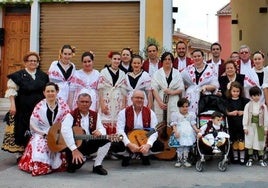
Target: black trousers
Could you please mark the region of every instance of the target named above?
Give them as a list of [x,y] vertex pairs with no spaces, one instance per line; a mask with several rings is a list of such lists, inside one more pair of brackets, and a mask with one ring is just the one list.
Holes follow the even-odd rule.
[[[119,142],[115,142],[111,144],[111,151],[115,153],[124,152],[126,150],[130,153],[132,152],[127,148],[129,147],[125,147],[124,143],[121,141]],[[161,141],[157,140],[153,143],[153,144],[151,148],[149,149],[153,152],[160,152],[164,150],[164,145]]]
[[[85,156],[86,155],[94,154],[93,153],[97,152],[98,148],[104,146],[107,142],[108,144],[109,140],[91,140],[87,141],[83,141],[80,147],[76,148]],[[71,162],[73,161],[72,151],[68,148],[67,147],[64,151],[66,152],[66,157],[68,165],[68,170],[75,170],[81,168],[85,162],[76,164]]]

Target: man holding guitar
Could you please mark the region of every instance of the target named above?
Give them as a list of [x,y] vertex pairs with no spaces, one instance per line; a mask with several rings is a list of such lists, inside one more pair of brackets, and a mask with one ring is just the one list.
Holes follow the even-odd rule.
[[[122,166],[128,166],[132,154],[136,153],[140,154],[141,159],[143,165],[150,165],[149,154],[157,153],[163,150],[163,144],[157,140],[158,134],[156,131],[153,131],[153,134],[149,135],[150,134],[143,134],[144,129],[151,129],[155,130],[155,128],[157,124],[157,120],[156,116],[154,112],[148,108],[144,106],[144,99],[145,95],[143,91],[139,90],[134,90],[133,94],[131,98],[133,104],[119,112],[118,116],[117,127],[117,133],[123,135],[123,142],[113,143],[111,147],[112,151],[118,154],[123,156]],[[136,132],[135,130],[141,130]]]
[[68,148],[66,150],[66,154],[68,165],[67,171],[73,173],[77,169],[81,168],[86,161],[85,157],[93,153],[97,152],[97,156],[96,156],[93,168],[93,173],[96,173],[100,175],[108,175],[107,171],[101,165],[104,158],[108,152],[111,144],[108,139],[91,140],[83,140],[82,144],[78,147],[75,141],[74,136],[72,129],[74,126],[78,126],[82,128],[87,135],[89,134],[97,137],[101,135],[105,135],[106,131],[98,117],[97,113],[89,109],[92,103],[91,98],[87,90],[80,91],[77,101],[77,108],[69,114],[67,116],[62,123],[61,132],[66,144]]

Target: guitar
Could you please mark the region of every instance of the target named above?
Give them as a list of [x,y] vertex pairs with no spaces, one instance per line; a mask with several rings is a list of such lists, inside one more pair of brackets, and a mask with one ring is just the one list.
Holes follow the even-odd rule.
[[[167,118],[167,109],[166,109],[164,110],[163,111],[163,121],[162,121],[165,125],[165,126],[161,131],[159,135],[159,140],[163,142],[164,144],[164,148],[163,152],[160,153],[155,155],[158,159],[166,160],[170,160],[175,158],[176,156],[176,149],[174,148],[170,148],[168,144],[170,135],[172,134],[172,128],[167,126],[168,123]],[[163,102],[166,104],[168,104],[169,97],[168,94],[164,94],[163,98]]]
[[139,146],[146,144],[149,137],[153,134],[158,131],[165,126],[165,124],[161,122],[162,123],[158,123],[154,129],[148,131],[144,129],[136,129],[132,131],[128,134],[128,137],[131,143],[133,143]]
[[[61,133],[61,124],[59,123],[52,125],[48,132],[47,139],[48,148],[53,152],[58,152],[63,150],[68,147],[67,146]],[[122,140],[124,136],[120,135],[99,135],[101,136],[86,135],[84,131],[81,127],[77,126],[74,126],[73,129],[74,137],[76,146],[78,147],[81,146],[83,140],[109,140],[112,142],[118,142]]]

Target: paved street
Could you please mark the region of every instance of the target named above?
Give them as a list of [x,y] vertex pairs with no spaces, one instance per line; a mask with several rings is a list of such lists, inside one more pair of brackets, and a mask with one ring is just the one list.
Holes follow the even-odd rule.
[[[6,187],[15,188],[24,187],[31,188],[60,187],[64,188],[81,187],[108,187],[115,188],[127,187],[131,188],[146,187],[162,188],[177,187],[190,187],[207,188],[220,187],[224,188],[229,187],[249,188],[253,187],[258,188],[268,188],[268,168],[264,168],[257,165],[250,168],[238,165],[230,165],[226,172],[220,172],[217,167],[217,159],[206,163],[204,172],[197,172],[194,167],[186,169],[184,168],[174,168],[174,161],[164,161],[152,160],[149,167],[142,166],[139,161],[133,161],[132,165],[126,168],[121,167],[120,161],[116,160],[105,160],[103,164],[108,171],[108,176],[102,176],[91,173],[93,161],[88,161],[84,167],[73,174],[65,172],[36,177],[32,177],[31,175],[21,171],[17,168],[14,155],[0,150],[0,187]],[[5,126],[1,119],[0,125],[1,143]]]

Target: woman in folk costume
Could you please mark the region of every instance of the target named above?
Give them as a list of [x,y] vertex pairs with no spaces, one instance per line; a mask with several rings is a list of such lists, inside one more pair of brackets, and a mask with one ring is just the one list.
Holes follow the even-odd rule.
[[58,97],[61,97],[66,103],[70,104],[68,100],[72,101],[74,99],[69,98],[70,87],[70,83],[74,82],[73,76],[74,76],[75,69],[75,65],[71,62],[71,58],[72,58],[75,52],[74,48],[69,45],[63,45],[63,46],[60,51],[60,59],[52,62],[48,71],[48,73],[50,81],[55,83],[59,86],[60,90],[59,89]]
[[12,131],[10,135],[6,138],[4,140],[2,148],[6,151],[13,152],[17,154],[17,161],[20,158],[28,142],[30,137],[29,132],[29,120],[33,110],[35,106],[38,102],[44,98],[43,89],[46,84],[49,80],[48,75],[39,69],[40,59],[39,55],[35,52],[27,52],[23,58],[25,68],[8,75],[7,89],[5,95],[6,98],[9,98],[10,104],[9,110],[9,114],[8,118],[10,122],[10,127]]
[[[156,71],[153,76],[152,81],[152,85],[154,100],[154,109],[157,116],[158,121],[160,122],[164,120],[163,117],[163,111],[167,109],[167,122],[169,122],[169,116],[172,112],[176,112],[178,111],[177,102],[179,100],[180,96],[184,90],[184,85],[182,80],[181,73],[176,69],[172,68],[172,65],[174,60],[174,56],[169,52],[164,52],[161,57],[161,62],[163,63],[163,67]],[[168,95],[168,99],[167,104],[163,101],[164,97],[164,95]]]
[[197,114],[198,112],[198,103],[200,98],[200,94],[212,94],[219,86],[219,84],[217,74],[213,67],[214,66],[209,65],[204,62],[204,54],[202,50],[198,49],[197,49],[192,52],[192,54],[194,63],[193,64],[186,67],[182,72],[182,76],[186,89],[185,97],[190,101],[190,104],[189,111],[193,112]]
[[133,71],[126,74],[127,94],[127,106],[128,106],[132,105],[132,101],[131,99],[134,90],[141,90],[145,92],[145,98],[144,105],[150,108],[152,108],[152,100],[153,102],[151,83],[151,79],[150,74],[142,70],[142,62],[143,60],[141,56],[139,55],[133,55],[131,64],[132,68]]
[[90,91],[89,92],[92,100],[92,105],[91,103],[90,109],[94,111],[98,111],[98,93],[97,89],[99,77],[100,74],[98,70],[94,69],[94,56],[93,52],[89,51],[90,52],[84,52],[82,55],[81,60],[83,68],[79,70],[75,71],[74,77],[75,83],[71,83],[70,87],[71,92],[69,93],[70,97],[69,98],[73,100],[70,102],[69,106],[71,110],[75,109],[77,107],[76,102],[78,95],[83,88],[85,88]]
[[119,69],[120,59],[120,52],[110,52],[108,56],[111,60],[111,65],[106,67],[100,71],[100,77],[98,85],[99,93],[99,111],[101,118],[103,124],[106,129],[108,135],[116,133],[116,126],[117,118],[119,111],[125,107],[126,103],[126,93],[125,89],[126,85],[125,74],[122,70]]
[[[244,87],[244,92],[246,97],[250,99],[249,93],[249,89],[254,86],[259,86],[257,87],[262,88],[263,83],[264,79],[264,54],[260,51],[255,51],[253,55],[253,61],[254,67],[251,68],[245,76]],[[261,102],[264,102],[264,95],[261,95]]]
[[37,104],[34,109],[30,119],[30,127],[32,132],[32,136],[18,165],[19,169],[30,173],[34,176],[47,174],[56,171],[62,171],[66,169],[67,165],[65,157],[61,152],[54,153],[49,150],[47,143],[47,135],[50,128],[53,124],[62,122],[67,114],[69,113],[69,107],[61,98],[57,98],[57,93],[59,92],[59,88],[54,82],[48,82],[44,90],[45,99],[44,99]]
[[121,61],[119,67],[119,69],[125,72],[126,73],[131,72],[132,70],[131,64],[133,52],[134,51],[130,48],[123,48],[121,52]]

